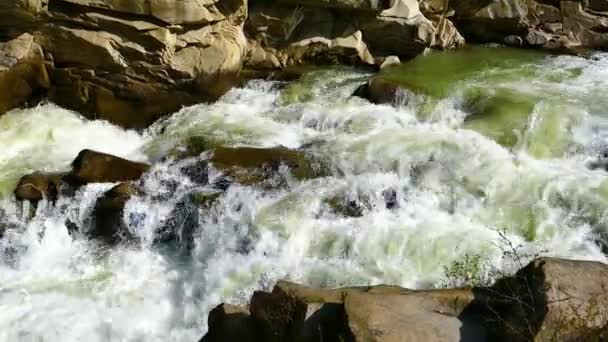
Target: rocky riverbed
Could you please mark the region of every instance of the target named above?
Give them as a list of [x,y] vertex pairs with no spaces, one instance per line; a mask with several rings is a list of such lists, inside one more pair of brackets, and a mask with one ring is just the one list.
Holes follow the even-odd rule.
[[0,335],[1,341],[600,341],[608,338],[605,290],[608,219],[608,117],[605,90],[608,84],[607,6],[601,1],[419,1],[219,0],[215,1],[11,0],[0,3]]

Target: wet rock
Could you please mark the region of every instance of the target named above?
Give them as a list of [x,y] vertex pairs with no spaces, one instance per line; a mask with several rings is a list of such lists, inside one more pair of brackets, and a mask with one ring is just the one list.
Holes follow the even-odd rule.
[[208,166],[206,162],[202,162],[198,160],[195,160],[180,167],[181,173],[189,178],[193,182],[199,184],[207,184],[209,179],[208,174]]
[[592,170],[601,169],[608,171],[608,150],[604,151],[602,151],[596,160],[592,161],[587,164],[587,167]]
[[93,214],[93,228],[86,232],[88,237],[102,241],[109,244],[115,244],[119,242],[131,240],[133,236],[126,225],[123,219],[124,209],[126,203],[137,191],[135,185],[130,182],[126,182],[117,185],[102,195],[97,201],[94,207]]
[[222,196],[223,192],[221,191],[203,191],[201,192],[194,192],[190,195],[192,201],[198,208],[207,209],[211,208],[220,197]]
[[191,250],[194,246],[194,232],[198,229],[200,222],[200,210],[208,210],[219,196],[216,192],[199,192],[186,195],[176,203],[173,209],[158,231],[156,232],[155,241],[161,243],[174,242],[186,250]]
[[532,262],[512,277],[506,278],[498,282],[491,291],[495,297],[494,311],[499,312],[502,322],[498,328],[498,333],[507,341],[598,341],[605,336],[608,323],[608,265],[598,262],[545,258],[540,258]]
[[394,209],[399,207],[399,205],[397,195],[397,191],[394,189],[388,189],[383,191],[383,196],[385,203],[387,209]]
[[276,175],[280,170],[280,166],[286,166],[294,177],[298,179],[309,179],[325,175],[326,171],[323,167],[304,152],[293,150],[283,147],[262,148],[248,147],[218,147],[213,150],[212,155],[209,161],[216,168],[235,181],[244,185],[249,185],[256,184],[269,179]]
[[25,33],[16,38],[4,43],[0,43],[0,114],[16,107],[21,106],[38,93],[44,92],[50,87],[48,71],[43,51],[39,45],[34,42],[34,37],[29,34]]
[[272,293],[257,291],[252,295],[250,303],[250,310],[253,317],[259,322],[260,332],[264,341],[274,342],[287,341],[296,341],[301,330],[305,319],[307,307],[306,303],[300,301],[296,298],[288,295],[276,287]]
[[359,217],[363,216],[365,210],[370,208],[366,203],[361,203],[361,201],[357,199],[352,199],[347,196],[337,195],[330,198],[324,199],[323,201],[330,209],[332,213],[345,217]]
[[252,319],[247,309],[227,304],[220,304],[209,313],[208,322],[208,333],[198,342],[224,342],[228,341],[251,342],[255,342],[262,341],[259,336],[258,327],[254,319]]
[[519,47],[523,46],[523,40],[520,36],[514,35],[508,35],[510,36],[506,36],[503,40],[504,43],[509,46]]
[[75,185],[82,185],[90,183],[121,182],[137,180],[149,169],[149,165],[143,163],[135,162],[111,155],[91,150],[82,150],[72,163],[72,170],[66,177],[66,181]]
[[61,187],[63,174],[46,174],[38,172],[23,176],[19,181],[14,193],[17,200],[26,201],[37,202],[43,199],[46,199],[52,201],[56,200]]
[[368,83],[361,86],[353,93],[353,96],[364,98],[373,103],[380,104],[402,104],[402,102],[406,102],[410,92],[398,84],[394,82],[380,78],[373,78]]

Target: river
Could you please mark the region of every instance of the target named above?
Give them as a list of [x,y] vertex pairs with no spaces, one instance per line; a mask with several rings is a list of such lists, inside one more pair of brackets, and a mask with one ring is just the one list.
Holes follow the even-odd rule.
[[[351,68],[319,68],[292,83],[255,80],[232,90],[216,103],[187,107],[141,132],[123,130],[104,122],[84,120],[77,114],[50,103],[13,111],[0,117],[0,223],[10,228],[0,242],[0,341],[197,341],[205,332],[208,311],[220,302],[245,303],[254,289],[270,289],[277,279],[287,279],[315,286],[329,287],[388,283],[413,288],[432,288],[455,282],[447,270],[463,260],[476,260],[474,279],[484,279],[498,272],[512,272],[518,265],[504,250],[505,237],[523,256],[542,255],[605,261],[602,239],[608,231],[608,178],[605,170],[588,168],[608,145],[608,54],[598,53],[587,58],[546,55],[530,51],[478,46],[470,50],[431,53],[383,73],[387,78],[402,81],[416,93],[404,92],[396,105],[376,105],[349,95],[371,75]],[[210,190],[211,185],[199,185],[182,172],[182,162],[162,157],[196,136],[220,145],[303,148],[327,163],[332,175],[307,181],[287,176],[288,186],[275,189],[232,184],[211,209],[195,211],[197,229],[192,250],[154,243],[154,238],[185,194]],[[95,200],[113,184],[90,184],[71,196],[61,196],[55,204],[40,202],[33,217],[28,217],[29,205],[16,202],[11,192],[20,176],[33,171],[65,171],[78,152],[87,148],[154,164],[141,183],[146,192],[128,201],[123,219],[141,242],[106,248],[78,233],[68,233],[67,220],[87,229]],[[339,195],[359,204],[362,215],[347,217],[329,209],[325,199]],[[192,218],[191,211],[179,215]],[[205,153],[193,159],[208,158]]]

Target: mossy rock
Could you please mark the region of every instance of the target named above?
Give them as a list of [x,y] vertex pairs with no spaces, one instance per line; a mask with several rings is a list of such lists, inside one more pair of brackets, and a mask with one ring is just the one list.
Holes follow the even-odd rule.
[[213,150],[210,160],[213,166],[221,171],[226,175],[239,183],[246,185],[251,185],[256,184],[268,179],[277,173],[282,165],[286,166],[294,177],[299,180],[309,179],[323,176],[328,174],[327,170],[318,162],[304,152],[283,147],[262,148],[252,147],[218,147]]

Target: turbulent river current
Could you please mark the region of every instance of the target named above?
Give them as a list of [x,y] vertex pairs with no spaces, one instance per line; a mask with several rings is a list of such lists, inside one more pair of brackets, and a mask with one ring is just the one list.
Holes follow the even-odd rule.
[[[451,282],[449,269],[463,260],[475,260],[475,278],[491,277],[493,272],[512,272],[518,264],[504,250],[505,238],[524,256],[539,254],[589,260],[607,261],[603,251],[608,230],[608,175],[603,168],[589,169],[589,163],[600,162],[608,140],[608,55],[598,53],[589,57],[555,56],[500,48],[482,47],[457,52],[431,53],[383,73],[387,78],[402,81],[412,92],[402,92],[394,105],[376,105],[350,94],[371,75],[348,68],[316,69],[293,83],[254,80],[232,90],[216,103],[187,107],[141,132],[124,130],[101,121],[88,121],[51,103],[13,111],[0,117],[0,223],[8,228],[0,242],[0,341],[197,341],[206,331],[207,312],[221,302],[244,303],[255,289],[269,289],[280,278],[315,286],[330,287],[387,283],[413,288],[439,287]],[[287,175],[288,185],[274,189],[234,184],[207,210],[195,210],[194,246],[186,251],[178,246],[154,243],[157,232],[169,220],[192,219],[192,212],[175,214],[177,205],[187,193],[210,190],[181,172],[180,161],[162,157],[196,136],[227,146],[285,147],[306,150],[327,165],[331,175],[302,181]],[[18,203],[11,194],[19,177],[33,171],[65,171],[78,152],[85,147],[154,165],[142,180],[145,195],[132,197],[126,205],[123,219],[140,242],[106,248],[65,226],[69,220],[86,231],[96,199],[114,184],[90,184],[70,196],[60,196],[56,203],[39,202],[32,217],[29,203]],[[331,210],[324,199],[339,195],[359,204],[361,215],[346,216]]]

